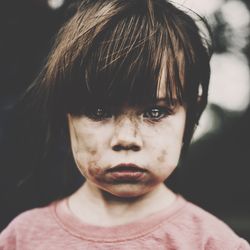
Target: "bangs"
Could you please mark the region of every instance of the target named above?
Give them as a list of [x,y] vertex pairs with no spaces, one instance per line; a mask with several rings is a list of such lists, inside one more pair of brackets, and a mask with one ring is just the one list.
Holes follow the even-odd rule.
[[127,17],[119,22],[99,37],[96,41],[86,59],[86,63],[83,68],[84,76],[83,83],[87,86],[89,94],[95,97],[103,99],[109,102],[114,102],[118,105],[127,102],[133,104],[150,101],[156,97],[157,84],[161,70],[162,65],[163,49],[159,50],[156,49],[156,31],[152,31],[149,26],[144,17],[136,16]]
[[[79,113],[85,105],[93,104],[111,104],[120,106],[124,104],[137,105],[148,103],[154,103],[163,92],[166,103],[172,105],[177,103],[182,104],[188,101],[188,97],[192,98],[189,94],[196,95],[193,91],[197,87],[195,83],[199,81],[196,76],[198,63],[194,55],[200,50],[204,51],[197,27],[191,18],[165,1],[139,1],[126,1],[122,3],[129,6],[119,8],[124,10],[115,12],[119,7],[113,5],[109,5],[109,13],[99,5],[100,13],[95,9],[95,15],[91,16],[88,6],[84,6],[85,12],[89,14],[88,20],[84,20],[83,12],[79,11],[61,32],[61,38],[55,48],[54,54],[60,55],[54,63],[54,68],[51,67],[53,60],[50,61],[51,72],[55,72],[56,77],[55,82],[59,82],[63,99],[63,103],[68,113]],[[81,24],[85,22],[91,23],[91,25]],[[72,32],[73,22],[76,27]],[[67,42],[67,46],[61,45]]]

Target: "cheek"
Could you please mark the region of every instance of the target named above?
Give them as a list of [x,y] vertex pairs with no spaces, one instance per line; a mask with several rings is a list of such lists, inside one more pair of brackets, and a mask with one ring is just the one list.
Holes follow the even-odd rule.
[[78,163],[81,167],[82,168],[93,168],[98,164],[96,163],[100,160],[101,154],[101,149],[99,144],[94,141],[92,137],[91,138],[90,136],[88,140],[88,136],[84,136],[85,139],[84,139],[80,137],[78,142],[77,143],[75,155]]
[[169,170],[172,171],[176,166],[178,162],[179,156],[179,154],[178,153],[174,154],[171,149],[162,149],[158,151],[156,157],[156,161],[154,165],[160,170],[158,171],[162,171],[164,172]]
[[75,133],[76,135],[75,148],[79,153],[84,153],[84,152],[88,153],[92,155],[96,154],[96,153],[98,149],[98,145],[93,135],[94,134],[90,132],[92,131],[86,131],[78,130],[76,129]]
[[155,152],[155,158],[154,162],[151,162],[152,172],[153,176],[154,174],[154,179],[158,181],[156,182],[162,182],[169,177],[176,167],[178,163],[179,157],[179,155],[173,155],[173,153],[168,151],[167,149],[162,149],[157,152]]
[[160,164],[164,163],[166,159],[166,150],[163,149],[160,153],[157,158],[157,160],[159,163]]
[[[101,155],[98,151],[99,150],[92,149],[90,146],[88,151],[85,146],[85,150],[78,150],[78,151],[75,155],[75,161],[77,165],[77,166],[84,177],[88,179],[98,179],[99,176],[102,176],[103,172],[103,170],[99,165],[98,163],[100,162],[102,153]],[[92,152],[96,151],[95,152],[95,153]]]
[[72,148],[72,149],[76,164],[83,175],[86,176],[90,174],[93,174],[94,172],[98,174],[99,170],[96,166],[99,165],[96,163],[100,160],[101,154],[101,145],[98,141],[95,134],[88,129],[84,130],[76,126],[75,128],[74,135],[71,136]]
[[154,160],[153,165],[154,166],[158,169],[157,172],[161,175],[165,175],[172,172],[178,164],[182,145],[182,130],[176,131],[174,128],[166,126],[166,128],[162,129],[161,130],[161,135],[160,137],[157,131],[155,131],[155,135],[150,138],[148,136],[147,152],[152,156],[154,156]]
[[180,155],[181,147],[182,143],[178,141],[176,141],[172,143],[172,142],[161,144],[161,147],[158,147],[158,151],[156,148],[155,152],[156,158],[157,163],[156,164],[163,167],[172,168],[176,167],[176,166],[178,163]]

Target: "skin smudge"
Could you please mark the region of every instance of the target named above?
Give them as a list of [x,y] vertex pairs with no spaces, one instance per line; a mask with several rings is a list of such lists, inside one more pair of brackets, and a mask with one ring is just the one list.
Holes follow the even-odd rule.
[[164,162],[165,158],[166,154],[167,156],[166,150],[162,150],[161,153],[161,155],[156,159],[160,162]]

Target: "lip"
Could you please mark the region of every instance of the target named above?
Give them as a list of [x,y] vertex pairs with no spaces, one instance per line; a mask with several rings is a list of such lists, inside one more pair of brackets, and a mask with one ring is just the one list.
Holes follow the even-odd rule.
[[107,170],[107,172],[113,180],[118,181],[125,182],[138,181],[144,177],[146,172],[147,171],[143,168],[131,163],[122,163],[120,164],[115,166]]
[[143,172],[147,171],[143,168],[131,163],[122,163],[120,164],[115,166],[107,170],[109,172],[125,172],[129,171],[134,172],[141,171],[139,172]]

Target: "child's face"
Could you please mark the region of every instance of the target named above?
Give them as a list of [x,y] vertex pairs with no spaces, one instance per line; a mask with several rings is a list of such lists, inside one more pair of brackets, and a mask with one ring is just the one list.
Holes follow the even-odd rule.
[[85,115],[77,116],[68,115],[71,141],[74,158],[79,169],[91,186],[98,190],[104,190],[116,196],[123,197],[134,197],[147,193],[163,182],[172,172],[175,168],[178,162],[182,145],[186,114],[184,106],[177,106],[170,109],[160,98],[157,104],[140,107],[133,107],[125,106],[119,110],[113,110],[113,108],[97,107]]

